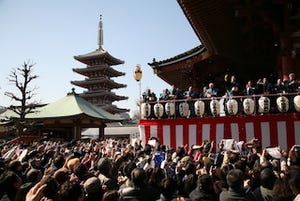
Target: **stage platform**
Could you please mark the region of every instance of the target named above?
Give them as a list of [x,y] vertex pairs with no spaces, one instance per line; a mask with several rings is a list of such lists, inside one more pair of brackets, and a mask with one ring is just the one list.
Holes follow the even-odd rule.
[[300,144],[300,113],[285,113],[281,114],[266,114],[232,116],[214,117],[207,117],[163,119],[141,120],[139,124],[140,136],[143,141],[146,142],[152,137],[158,137],[160,144],[164,144],[170,147],[175,148],[182,145],[186,145],[190,146],[194,144],[200,145],[203,140],[215,141],[213,142],[218,143],[223,139],[234,139],[237,141],[248,141],[254,138],[261,140],[263,147],[275,146],[279,146],[286,149],[291,147],[295,144]]

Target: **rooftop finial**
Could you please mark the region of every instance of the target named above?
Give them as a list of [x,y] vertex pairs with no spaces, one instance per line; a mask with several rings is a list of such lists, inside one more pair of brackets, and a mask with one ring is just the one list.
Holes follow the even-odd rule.
[[103,41],[103,28],[102,19],[102,15],[100,15],[100,18],[98,30],[98,48],[101,49],[102,49]]

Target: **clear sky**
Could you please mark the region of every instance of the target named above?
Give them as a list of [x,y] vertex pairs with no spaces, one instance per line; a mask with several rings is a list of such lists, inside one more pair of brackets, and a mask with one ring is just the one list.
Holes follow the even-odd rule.
[[133,77],[133,69],[138,64],[142,65],[143,75],[141,83],[142,92],[148,87],[159,96],[163,88],[170,88],[170,86],[155,75],[152,69],[147,63],[151,63],[154,57],[158,61],[175,56],[191,49],[200,44],[200,42],[176,0],[66,0],[28,0],[24,1],[16,0],[0,0],[0,106],[8,106],[12,103],[8,96],[3,95],[6,91],[15,92],[15,87],[8,82],[8,77],[12,68],[20,67],[25,61],[35,62],[34,73],[40,77],[30,86],[38,88],[34,99],[42,103],[50,103],[63,97],[75,87],[77,93],[81,93],[84,89],[70,84],[70,80],[84,80],[84,76],[74,73],[71,68],[84,68],[85,65],[75,60],[73,56],[89,53],[97,48],[97,32],[100,13],[102,15],[104,39],[103,48],[115,57],[124,61],[123,65],[114,66],[115,69],[126,73],[127,75],[113,79],[117,82],[126,84],[127,88],[115,90],[116,94],[128,96],[128,100],[114,102],[118,107],[130,109],[130,114],[137,110],[136,102],[139,94],[139,86]]

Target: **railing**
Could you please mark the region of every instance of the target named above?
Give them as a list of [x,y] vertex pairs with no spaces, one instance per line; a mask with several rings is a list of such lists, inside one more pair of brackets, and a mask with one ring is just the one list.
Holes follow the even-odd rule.
[[141,119],[149,119],[172,118],[187,118],[208,117],[223,116],[246,115],[257,115],[283,113],[289,113],[300,112],[300,93],[282,93],[280,94],[265,94],[246,96],[232,96],[214,97],[206,98],[188,99],[174,100],[176,99],[168,100],[161,100],[153,102],[145,102],[141,104]]

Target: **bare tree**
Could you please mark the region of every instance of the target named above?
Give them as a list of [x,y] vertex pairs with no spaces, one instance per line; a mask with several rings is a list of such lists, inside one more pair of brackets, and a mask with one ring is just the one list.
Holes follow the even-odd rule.
[[24,64],[19,68],[15,68],[10,72],[9,77],[8,79],[11,84],[15,85],[16,88],[18,93],[9,92],[5,92],[5,95],[9,97],[14,101],[15,101],[16,105],[12,105],[7,108],[9,109],[16,113],[19,117],[15,122],[16,124],[17,130],[19,135],[23,135],[23,129],[26,124],[26,115],[33,112],[33,109],[37,107],[37,103],[33,101],[32,100],[35,95],[36,88],[31,88],[30,85],[38,76],[33,74],[33,68],[35,64],[33,64],[29,62],[24,62]]

